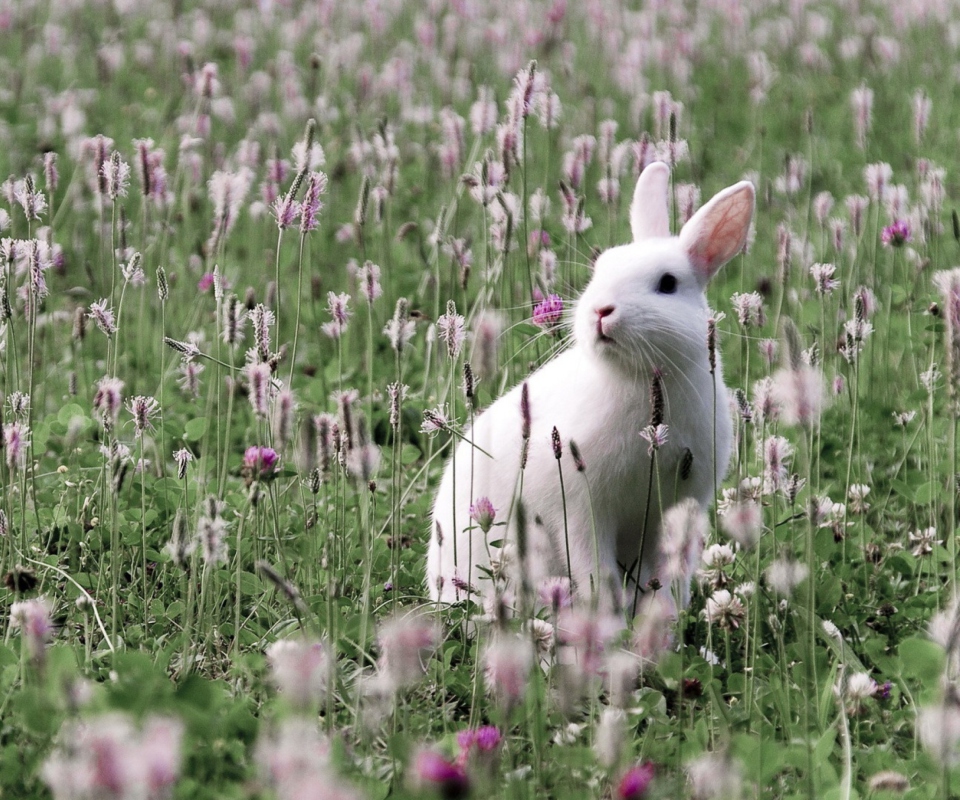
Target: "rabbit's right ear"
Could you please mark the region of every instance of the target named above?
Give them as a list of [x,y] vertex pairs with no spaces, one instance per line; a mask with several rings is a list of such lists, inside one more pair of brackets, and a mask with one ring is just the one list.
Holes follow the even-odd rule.
[[630,224],[635,243],[650,238],[670,237],[668,192],[670,170],[665,162],[652,162],[642,172],[637,183],[630,209]]
[[687,253],[702,283],[706,284],[721,267],[743,249],[747,241],[755,206],[755,188],[749,181],[742,181],[721,191],[696,212],[684,226],[679,235],[680,244]]

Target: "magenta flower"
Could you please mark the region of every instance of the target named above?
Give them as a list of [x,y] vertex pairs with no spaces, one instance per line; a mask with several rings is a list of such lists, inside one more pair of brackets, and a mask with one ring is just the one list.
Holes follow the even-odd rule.
[[460,766],[449,761],[438,753],[428,750],[423,750],[416,757],[414,764],[415,777],[419,784],[425,788],[430,787],[436,789],[440,796],[452,800],[468,796],[469,792],[469,783],[465,770]]
[[533,313],[533,323],[538,326],[544,328],[551,328],[557,325],[561,321],[563,313],[563,302],[559,295],[551,294],[535,306]]
[[203,293],[208,291],[214,286],[215,276],[213,272],[208,272],[201,277],[197,285],[198,290]]
[[649,761],[629,769],[622,777],[617,787],[615,796],[620,800],[638,800],[644,797],[654,776],[655,770],[654,765]]
[[493,524],[496,516],[496,511],[491,501],[486,497],[480,497],[471,505],[469,510],[470,518],[475,521],[484,533],[488,532]]
[[277,452],[273,448],[257,446],[252,446],[246,449],[244,456],[243,465],[244,471],[261,478],[270,477],[276,470],[279,459]]
[[909,224],[903,220],[895,220],[892,224],[884,228],[881,235],[881,241],[884,246],[900,248],[903,244],[912,241],[912,234]]

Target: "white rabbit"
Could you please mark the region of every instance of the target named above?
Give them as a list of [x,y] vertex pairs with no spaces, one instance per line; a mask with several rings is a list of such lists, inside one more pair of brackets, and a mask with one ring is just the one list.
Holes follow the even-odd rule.
[[[434,504],[427,567],[428,590],[434,600],[489,599],[495,591],[519,596],[521,583],[534,590],[544,578],[569,576],[582,599],[598,589],[608,608],[633,607],[636,597],[658,573],[660,513],[687,496],[706,506],[726,472],[732,448],[732,419],[718,360],[711,375],[708,351],[708,308],[703,290],[713,275],[745,246],[754,208],[754,187],[745,180],[718,193],[672,237],[669,230],[669,167],[660,161],[645,168],[638,181],[629,213],[634,243],[606,250],[596,262],[593,277],[576,304],[573,345],[528,378],[529,439],[525,469],[521,471],[523,420],[520,385],[513,388],[478,417],[447,465]],[[652,459],[641,433],[651,422],[654,374],[659,374],[667,439],[657,452],[653,490],[648,497]],[[498,523],[486,535],[470,516],[471,504],[484,497],[492,501]],[[566,509],[566,530],[560,476],[551,437],[554,426],[560,434]],[[577,444],[586,469],[579,474],[568,443]],[[522,502],[526,547],[518,539],[518,510]],[[680,601],[689,601],[689,580]]]

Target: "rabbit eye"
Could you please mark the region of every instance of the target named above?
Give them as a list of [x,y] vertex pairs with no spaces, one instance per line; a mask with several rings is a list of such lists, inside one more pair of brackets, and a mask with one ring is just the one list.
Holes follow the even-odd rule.
[[657,289],[658,293],[668,294],[672,294],[676,291],[678,284],[677,278],[673,275],[669,273],[665,273],[660,279]]

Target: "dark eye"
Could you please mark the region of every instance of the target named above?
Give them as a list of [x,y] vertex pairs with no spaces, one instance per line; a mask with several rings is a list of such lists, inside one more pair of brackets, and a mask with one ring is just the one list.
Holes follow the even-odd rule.
[[677,290],[678,282],[675,276],[669,273],[665,273],[660,279],[657,289],[658,293],[669,294],[673,294]]

